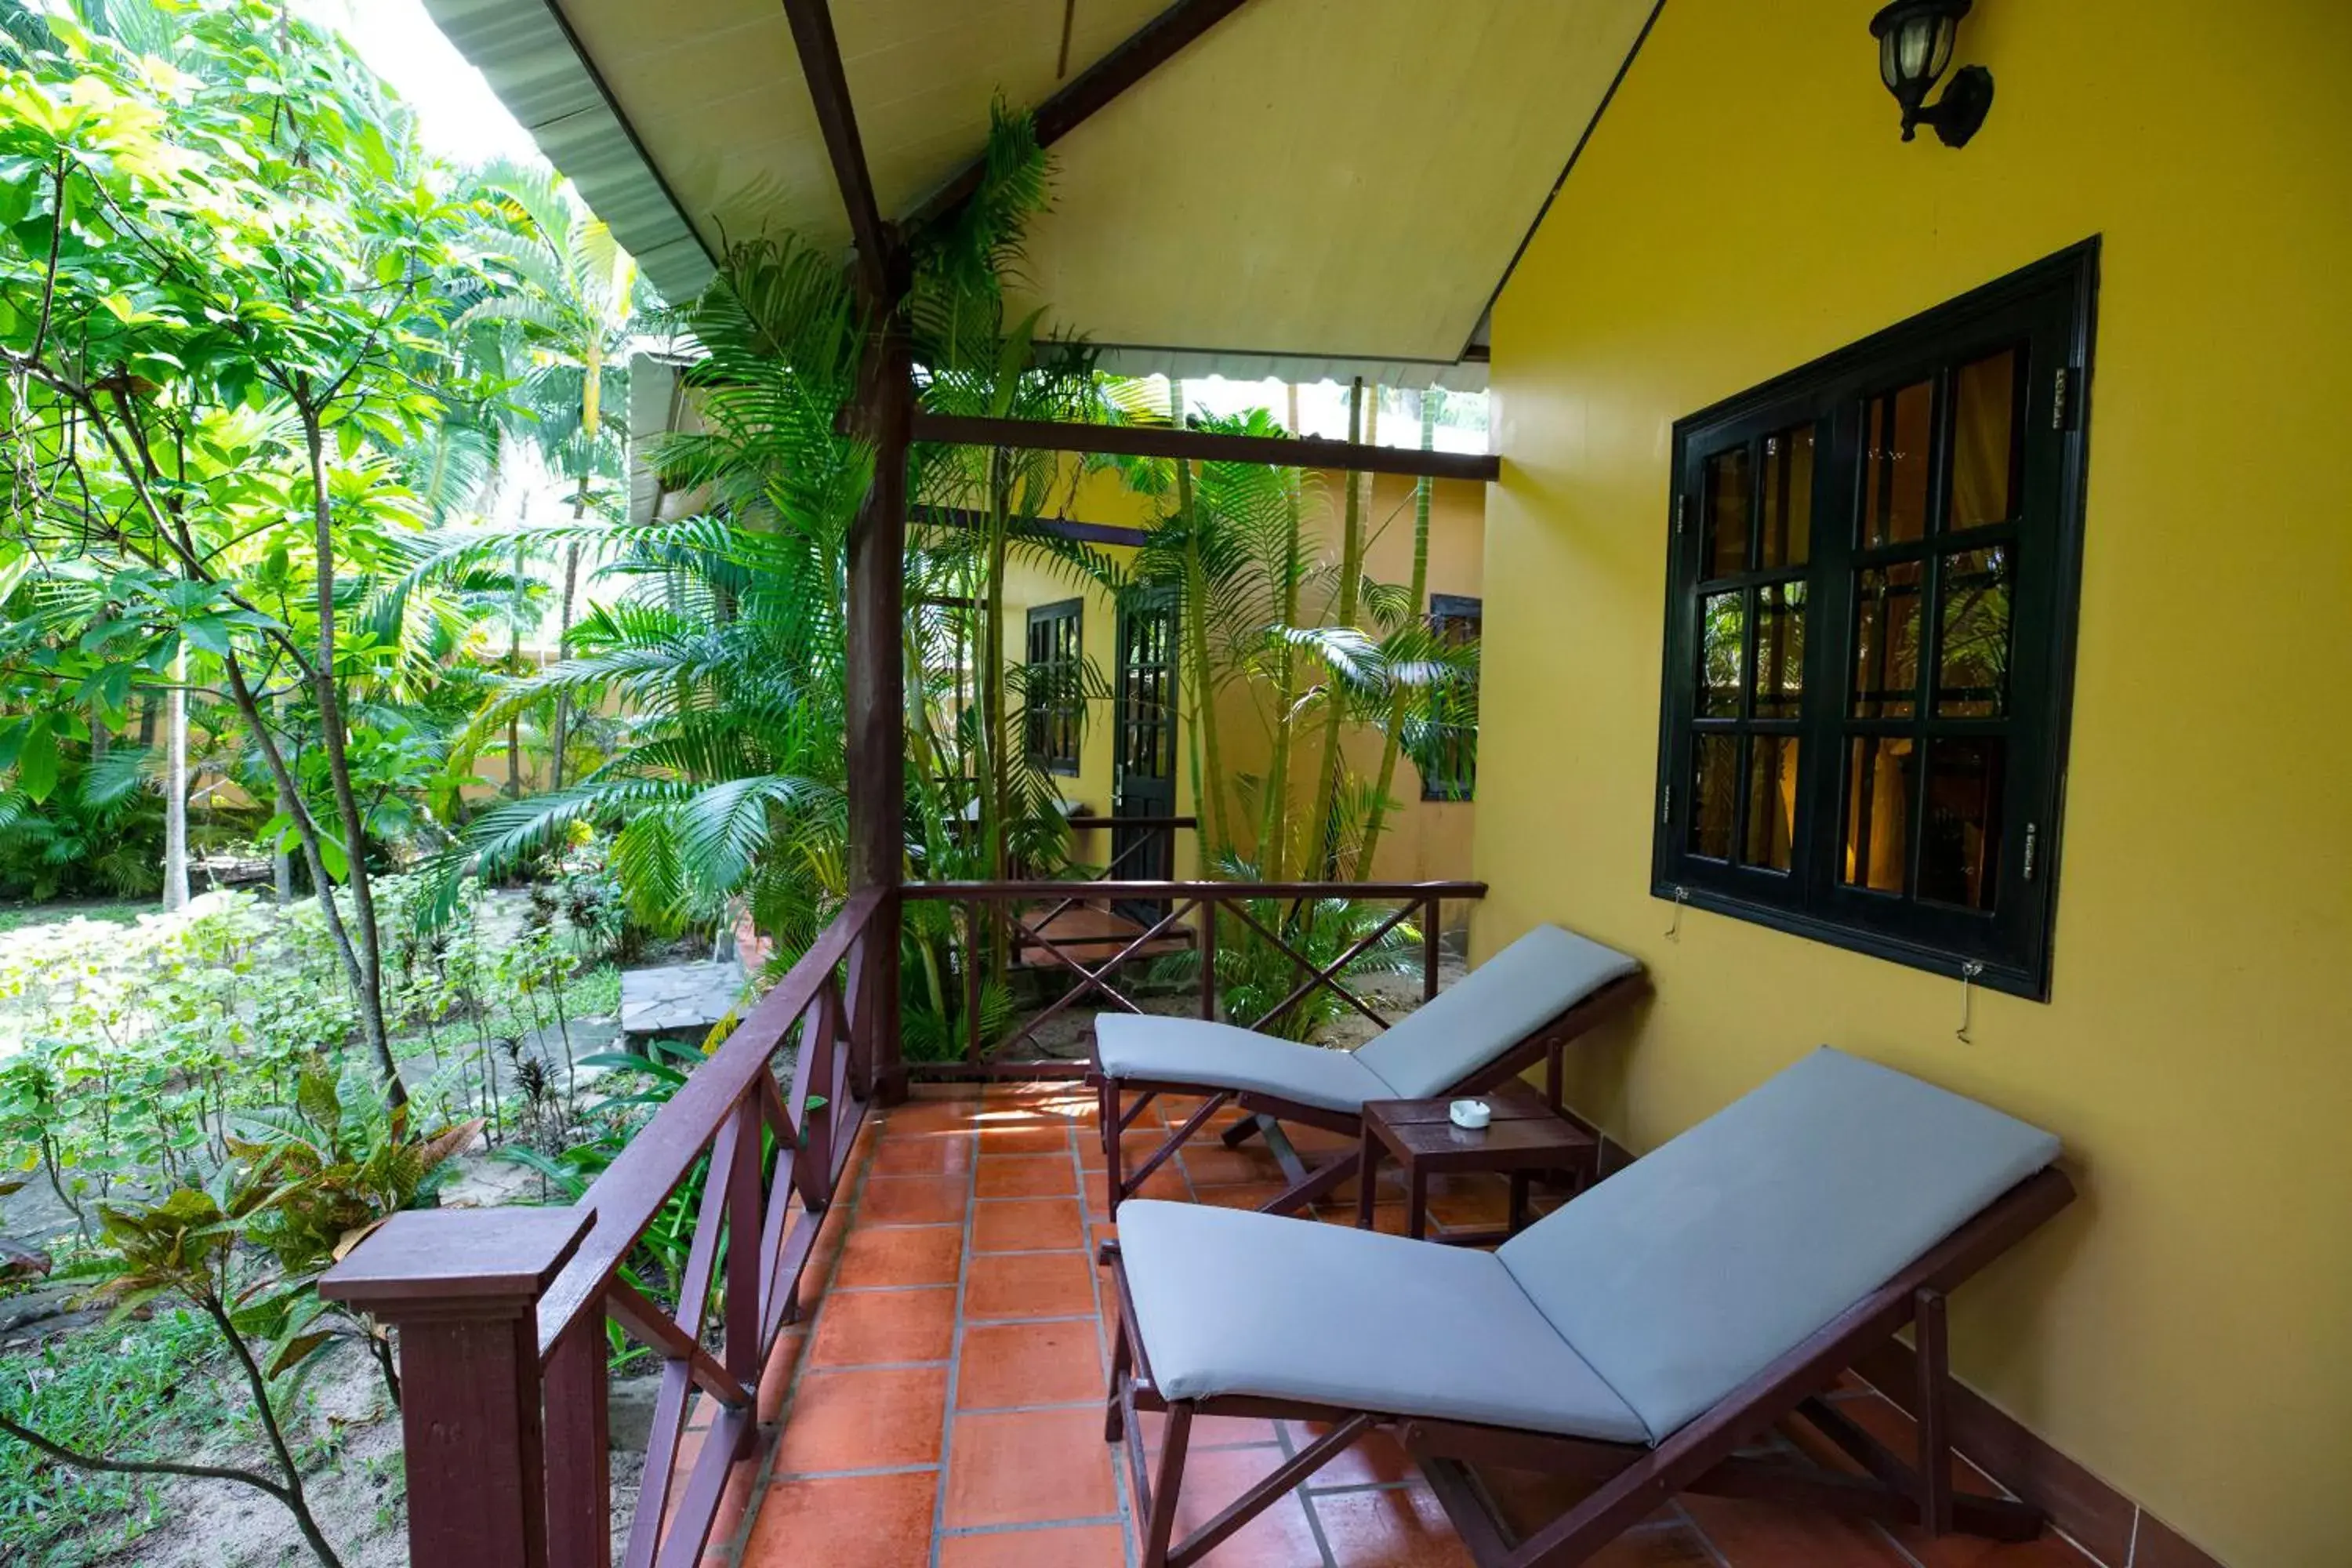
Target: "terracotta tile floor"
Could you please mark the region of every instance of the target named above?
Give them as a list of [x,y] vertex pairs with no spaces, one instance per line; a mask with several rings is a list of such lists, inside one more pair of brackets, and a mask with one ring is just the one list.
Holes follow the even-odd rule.
[[[761,1442],[736,1477],[704,1568],[1122,1568],[1136,1562],[1136,1523],[1124,1474],[1101,1437],[1101,1397],[1109,1360],[1100,1282],[1087,1249],[1109,1235],[1091,1095],[1074,1088],[1024,1087],[925,1094],[869,1121],[852,1163],[848,1195],[827,1222],[803,1289],[819,1303],[807,1324],[785,1333],[761,1387]],[[1603,1568],[2091,1568],[2090,1560],[2057,1538],[2012,1547],[1894,1530],[1759,1504],[1695,1497],[1678,1500],[1592,1561]],[[1339,1459],[1209,1556],[1214,1568],[1402,1568],[1471,1562],[1404,1453],[1380,1436]],[[1207,1518],[1315,1436],[1297,1424],[1207,1419],[1197,1425],[1178,1533]],[[1210,1139],[1155,1176],[1153,1194],[1205,1202],[1254,1201],[1279,1173],[1262,1147],[1230,1152]],[[1452,1224],[1499,1221],[1502,1184],[1486,1179],[1440,1188],[1432,1209]],[[1533,1524],[1566,1501],[1538,1477],[1490,1476],[1504,1507]],[[1883,1436],[1901,1439],[1908,1418],[1861,1384],[1838,1397]],[[1402,1201],[1384,1191],[1376,1211],[1383,1229],[1402,1229]],[[1354,1192],[1344,1189],[1319,1217],[1353,1224]],[[1165,1124],[1154,1107],[1132,1138],[1155,1143]],[[1988,1488],[1983,1477],[1963,1466],[1958,1485]]]

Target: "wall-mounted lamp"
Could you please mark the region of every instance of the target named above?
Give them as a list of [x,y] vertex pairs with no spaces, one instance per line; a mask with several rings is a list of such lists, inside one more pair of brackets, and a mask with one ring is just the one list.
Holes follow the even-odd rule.
[[1993,78],[1982,66],[1967,66],[1956,72],[1938,102],[1928,107],[1924,100],[1952,61],[1958,22],[1971,9],[1972,0],[1893,0],[1874,16],[1870,29],[1879,43],[1882,79],[1903,108],[1903,140],[1913,141],[1917,125],[1929,125],[1947,147],[1962,147],[1983,123],[1993,97]]

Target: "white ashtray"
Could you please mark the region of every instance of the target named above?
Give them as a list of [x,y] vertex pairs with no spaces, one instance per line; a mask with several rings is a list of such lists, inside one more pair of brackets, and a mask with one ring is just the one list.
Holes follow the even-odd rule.
[[1449,1106],[1449,1118],[1456,1125],[1468,1130],[1478,1130],[1486,1128],[1491,1121],[1491,1107],[1484,1100],[1474,1099],[1459,1099],[1452,1101]]

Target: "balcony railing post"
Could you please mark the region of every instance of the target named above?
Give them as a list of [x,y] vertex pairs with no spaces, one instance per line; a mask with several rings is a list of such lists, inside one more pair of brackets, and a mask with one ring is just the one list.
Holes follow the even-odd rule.
[[1215,1021],[1218,1001],[1215,968],[1217,932],[1217,902],[1213,896],[1201,899],[1199,1009],[1202,1020]]
[[550,1560],[552,1568],[610,1568],[612,1534],[608,1377],[609,1346],[604,1312],[585,1311],[556,1344],[545,1365],[543,1392]]
[[[737,1156],[730,1171],[724,1326],[725,1365],[730,1374],[746,1387],[757,1387],[762,1370],[761,1290],[765,1259],[761,1241],[764,1232],[763,1216],[762,1108],[757,1094],[747,1094],[737,1107]],[[738,1458],[748,1454],[755,1434],[752,1422],[741,1423]],[[820,1020],[829,1036],[833,1021],[820,1009]]]
[[1423,937],[1423,1003],[1433,999],[1439,988],[1441,956],[1440,938],[1442,904],[1439,899],[1433,896],[1427,900],[1424,907]]
[[411,1211],[396,1215],[319,1282],[321,1296],[371,1314],[398,1329],[411,1568],[549,1568],[551,1559],[537,1302],[593,1221],[581,1210],[509,1208],[475,1211]]

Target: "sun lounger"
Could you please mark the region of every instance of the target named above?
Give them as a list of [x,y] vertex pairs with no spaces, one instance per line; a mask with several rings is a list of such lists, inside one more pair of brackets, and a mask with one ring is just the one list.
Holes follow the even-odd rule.
[[[1567,1042],[1635,999],[1646,989],[1638,960],[1555,927],[1538,926],[1355,1052],[1315,1047],[1204,1020],[1108,1013],[1097,1018],[1094,1079],[1099,1089],[1112,1211],[1224,1106],[1234,1103],[1274,1121],[1297,1122],[1353,1138],[1359,1134],[1365,1100],[1474,1095],[1516,1077],[1549,1054],[1548,1096],[1556,1106],[1559,1098],[1559,1054]],[[1205,1101],[1130,1173],[1118,1137],[1145,1106],[1160,1094],[1203,1095]],[[1358,1160],[1349,1152],[1312,1172],[1296,1168],[1290,1187],[1263,1206],[1272,1213],[1289,1213],[1349,1178]],[[1226,1135],[1235,1143],[1258,1125],[1244,1121]]]
[[[1948,1437],[1945,1295],[2072,1200],[2054,1137],[1984,1106],[1892,1070],[1824,1047],[1489,1253],[1241,1211],[1148,1201],[1129,1204],[1107,1248],[1120,1308],[1106,1436],[1127,1444],[1145,1536],[1143,1568],[1179,1568],[1196,1560],[1377,1426],[1393,1429],[1423,1468],[1481,1568],[1569,1568],[1683,1490],[1770,1498],[2002,1539],[2030,1539],[2042,1521],[2024,1503],[1954,1493]],[[1181,1543],[1171,1539],[1194,1416],[1232,1415],[1324,1422],[1329,1430]],[[1824,1400],[1843,1372],[1907,1324],[1917,1342],[1919,1452],[1907,1465]],[[1468,1467],[1479,1464],[1582,1477],[1596,1489],[1529,1538],[1515,1542]],[[1856,1471],[1828,1469],[1752,1447],[1798,1410],[1856,1461]],[[1137,1411],[1168,1413],[1157,1469],[1147,1466]]]

